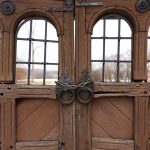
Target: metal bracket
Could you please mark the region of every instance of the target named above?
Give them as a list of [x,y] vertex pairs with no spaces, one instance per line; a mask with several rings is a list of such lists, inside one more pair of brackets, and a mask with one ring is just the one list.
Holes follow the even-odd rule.
[[13,14],[15,10],[15,6],[14,3],[10,2],[12,1],[7,0],[0,3],[0,12],[1,12],[6,15],[8,15]]
[[102,6],[104,4],[101,2],[76,2],[75,5],[75,7],[81,7],[94,6]]
[[65,6],[63,7],[50,7],[46,10],[49,12],[68,12],[73,11],[75,7],[80,7],[95,6],[102,6],[103,4],[103,3],[98,1],[96,2],[74,2],[74,0],[64,0]]
[[142,12],[140,13],[146,12],[150,10],[150,0],[138,0],[136,3],[136,7],[137,11]]

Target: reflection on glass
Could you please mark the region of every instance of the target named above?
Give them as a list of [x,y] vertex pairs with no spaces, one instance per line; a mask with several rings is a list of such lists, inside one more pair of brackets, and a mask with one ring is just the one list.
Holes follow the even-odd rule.
[[28,78],[28,65],[22,64],[17,64],[16,67],[16,83],[19,84],[27,84]]
[[57,32],[55,28],[52,24],[48,23],[47,26],[47,40],[54,40],[58,41]]
[[103,66],[101,62],[92,62],[91,75],[92,79],[96,82],[100,81],[98,82],[102,81],[102,76],[103,68],[102,70]]
[[91,44],[92,48],[91,56],[92,60],[102,60],[103,58],[103,40],[93,39]]
[[118,19],[106,19],[106,37],[117,37],[118,35]]
[[28,21],[24,23],[19,30],[17,37],[20,38],[29,38],[30,36],[30,21]]
[[58,43],[53,43],[47,42],[47,47],[46,58],[46,62],[49,63],[58,63]]
[[45,20],[33,20],[32,23],[32,38],[35,39],[44,39],[45,37]]
[[108,60],[116,60],[117,58],[118,43],[118,40],[106,40],[105,45],[105,59]]
[[120,36],[123,37],[131,37],[131,33],[132,35],[131,29],[129,25],[126,21],[121,19],[121,29],[120,33],[121,31]]
[[119,72],[119,81],[122,82],[131,82],[131,63],[120,63],[119,69],[120,67]]
[[148,36],[150,39],[150,26],[148,32]]
[[147,65],[147,81],[150,82],[150,62],[148,62]]
[[44,43],[42,42],[31,41],[31,62],[44,62]]
[[44,70],[43,65],[41,65],[31,64],[30,75],[30,84],[43,85],[43,74]]
[[147,59],[150,60],[150,39],[148,39],[148,43],[147,52]]
[[117,63],[110,62],[112,63],[105,63],[104,74],[104,81],[107,82],[116,82],[117,80]]
[[101,21],[98,21],[95,25],[93,29],[93,32],[92,37],[102,37],[103,35],[103,20],[99,20]]
[[45,84],[48,85],[55,85],[55,81],[59,80],[58,79],[58,65],[46,65],[46,71]]
[[27,62],[28,61],[29,53],[29,41],[18,40],[17,43],[17,52],[16,61],[19,62]]
[[127,60],[131,61],[131,39],[124,39],[120,40],[120,60]]

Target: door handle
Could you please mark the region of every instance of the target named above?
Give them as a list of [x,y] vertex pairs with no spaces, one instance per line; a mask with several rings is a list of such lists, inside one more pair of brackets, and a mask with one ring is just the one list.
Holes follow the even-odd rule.
[[68,76],[66,73],[62,73],[59,80],[56,83],[56,96],[59,101],[63,104],[69,104],[73,103],[73,102],[76,96],[78,100],[78,101],[85,104],[89,103],[92,100],[94,92],[94,81],[91,80],[89,74],[87,70],[86,69],[82,72],[82,76],[80,81],[78,85],[73,85]]

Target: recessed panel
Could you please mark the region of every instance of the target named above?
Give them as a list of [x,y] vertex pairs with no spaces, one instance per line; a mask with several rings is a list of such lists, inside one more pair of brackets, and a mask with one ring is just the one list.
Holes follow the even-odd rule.
[[17,108],[16,114],[17,122],[16,127],[17,125],[17,142],[24,142],[43,141],[55,141],[59,139],[59,117],[58,102],[54,100],[46,99],[18,99],[16,108]]

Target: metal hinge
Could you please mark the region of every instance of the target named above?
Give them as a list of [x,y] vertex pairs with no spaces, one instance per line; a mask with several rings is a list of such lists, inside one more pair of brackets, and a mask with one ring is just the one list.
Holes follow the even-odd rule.
[[63,7],[50,7],[46,10],[49,12],[68,12],[73,11],[75,7],[80,7],[95,6],[102,6],[103,4],[103,3],[99,1],[93,2],[74,2],[74,0],[64,0],[65,6]]

